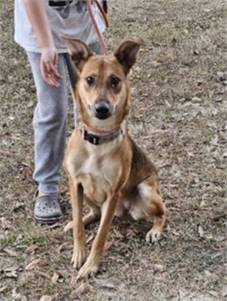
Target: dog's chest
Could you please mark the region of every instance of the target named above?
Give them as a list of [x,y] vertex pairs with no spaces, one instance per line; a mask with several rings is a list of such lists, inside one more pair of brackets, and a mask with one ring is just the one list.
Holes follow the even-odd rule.
[[99,159],[96,155],[90,155],[83,163],[80,170],[80,174],[83,175],[90,175],[95,178],[100,178],[101,174],[102,174],[100,168],[101,170],[101,163]]
[[116,181],[118,177],[118,163],[114,161],[111,162],[111,159],[101,154],[94,153],[89,155],[87,159],[82,162],[80,168],[77,172],[77,177],[78,181],[82,184],[84,190],[84,194],[92,201],[96,202],[98,204],[102,204],[111,190],[115,185]]

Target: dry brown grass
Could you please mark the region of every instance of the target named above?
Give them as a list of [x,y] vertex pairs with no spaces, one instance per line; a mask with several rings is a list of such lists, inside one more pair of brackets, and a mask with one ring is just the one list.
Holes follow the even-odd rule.
[[[12,0],[1,4],[0,82],[1,116],[0,205],[0,300],[38,300],[44,295],[53,296],[48,300],[128,300],[171,300],[196,301],[223,300],[227,297],[225,249],[226,239],[226,221],[224,205],[226,178],[226,113],[227,72],[227,44],[224,38],[224,1],[219,0],[209,1],[119,0],[110,2],[111,27],[106,37],[110,48],[116,46],[124,37],[139,36],[145,38],[146,44],[131,75],[133,100],[133,105],[129,120],[130,130],[138,143],[147,150],[159,169],[162,192],[168,208],[168,223],[162,240],[156,245],[146,245],[144,238],[148,224],[115,219],[108,241],[108,251],[103,261],[101,274],[86,282],[75,284],[74,279],[76,272],[70,264],[72,249],[72,236],[63,234],[63,226],[70,217],[67,194],[65,190],[65,177],[62,182],[62,202],[65,213],[64,223],[51,228],[36,225],[32,218],[33,196],[36,189],[31,179],[33,164],[32,111],[35,104],[35,90],[25,56],[12,40]],[[88,229],[88,238],[92,237],[97,229],[96,225]],[[72,116],[70,107],[70,132]]]

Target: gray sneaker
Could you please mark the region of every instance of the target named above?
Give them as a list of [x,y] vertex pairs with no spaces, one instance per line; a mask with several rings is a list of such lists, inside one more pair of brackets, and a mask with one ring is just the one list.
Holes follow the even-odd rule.
[[36,220],[40,223],[47,224],[52,224],[60,220],[63,216],[59,202],[59,199],[57,194],[48,194],[50,195],[46,195],[38,196],[36,199],[34,209],[34,216]]

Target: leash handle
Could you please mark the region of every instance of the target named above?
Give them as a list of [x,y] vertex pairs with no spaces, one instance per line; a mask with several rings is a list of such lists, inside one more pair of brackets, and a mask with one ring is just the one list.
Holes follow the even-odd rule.
[[[87,0],[88,13],[89,13],[91,19],[93,24],[98,37],[101,49],[102,54],[107,54],[107,49],[104,40],[103,36],[99,29],[96,21],[92,11],[91,4],[92,0]],[[97,5],[97,6],[100,10],[103,16],[104,18],[105,13],[98,2],[97,0],[94,0]],[[108,20],[106,24],[108,25]],[[103,14],[102,12],[103,11]],[[105,18],[104,19],[105,21]]]

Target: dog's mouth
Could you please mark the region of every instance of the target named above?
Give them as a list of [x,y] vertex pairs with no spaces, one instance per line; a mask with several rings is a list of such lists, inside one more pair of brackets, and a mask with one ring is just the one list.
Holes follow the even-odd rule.
[[95,117],[100,120],[104,120],[110,117],[112,115],[109,113],[97,113],[96,112]]

